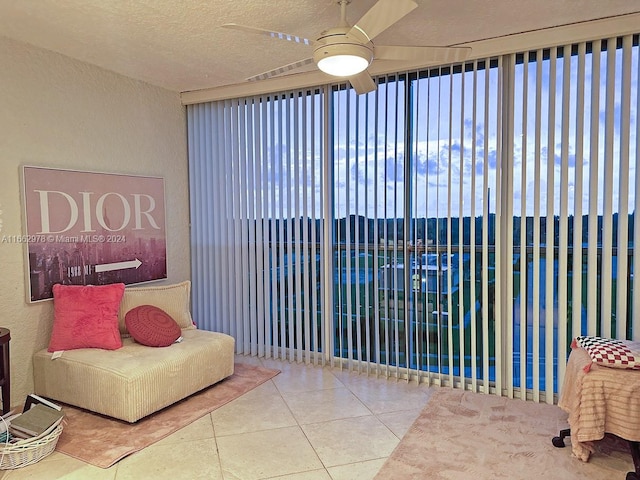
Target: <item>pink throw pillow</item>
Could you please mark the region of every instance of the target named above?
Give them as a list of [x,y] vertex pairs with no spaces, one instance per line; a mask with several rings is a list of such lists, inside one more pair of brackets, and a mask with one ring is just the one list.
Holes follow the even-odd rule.
[[54,309],[54,318],[53,329],[48,348],[48,352],[86,348],[99,348],[109,350],[114,350],[120,348],[122,344],[118,326],[118,312],[125,286],[123,282],[109,285],[95,286],[62,285],[58,284],[53,286]]
[[139,343],[147,346],[156,347],[165,347],[170,345],[176,341],[181,335],[181,328],[171,316],[161,309],[151,305],[141,305],[128,311],[125,316],[125,321],[126,327],[131,336]]

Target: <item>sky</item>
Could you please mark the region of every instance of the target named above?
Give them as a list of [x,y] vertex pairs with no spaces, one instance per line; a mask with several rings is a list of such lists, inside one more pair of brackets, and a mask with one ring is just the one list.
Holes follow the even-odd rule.
[[[555,92],[550,92],[550,60],[541,61],[541,72],[536,72],[536,63],[528,63],[525,92],[525,70],[522,64],[516,65],[514,78],[513,169],[513,190],[514,208],[519,216],[524,201],[526,215],[533,215],[536,195],[540,198],[540,208],[546,212],[547,200],[553,201],[555,214],[560,214],[561,181],[567,178],[566,196],[569,213],[575,209],[576,172],[582,170],[582,212],[589,212],[589,181],[593,162],[598,181],[598,214],[603,214],[603,190],[613,197],[613,209],[617,212],[620,181],[628,181],[627,210],[634,211],[636,158],[638,154],[638,46],[632,49],[630,97],[622,99],[622,50],[616,50],[613,107],[611,119],[607,121],[607,110],[611,108],[606,96],[607,83],[607,52],[602,53],[598,94],[600,104],[597,113],[592,113],[591,91],[593,82],[591,54],[585,55],[585,76],[578,79],[578,58],[572,55],[568,80],[564,86],[564,59],[557,58],[555,72]],[[412,110],[416,119],[411,146],[414,201],[413,208],[416,216],[469,215],[480,215],[486,188],[491,190],[492,212],[495,207],[495,194],[501,147],[498,135],[500,129],[498,68],[492,68],[487,79],[484,70],[422,79],[414,84]],[[355,110],[365,102],[355,105],[353,94],[341,93],[338,116],[351,113],[349,125],[338,120],[339,142],[335,151],[336,189],[341,190],[347,187],[347,170],[350,175],[349,200],[344,193],[336,206],[340,212],[347,209],[371,216],[376,213],[380,216],[391,208],[389,201],[375,205],[362,201],[362,189],[356,194],[354,184],[377,186],[379,192],[389,189],[389,182],[402,192],[404,187],[405,139],[401,137],[404,125],[395,121],[404,115],[397,113],[395,85],[382,85],[375,96],[379,99],[377,122],[371,113],[365,123]],[[581,162],[575,163],[579,140],[577,135],[578,83],[584,84],[583,97],[584,106]],[[629,125],[628,175],[620,177],[621,127],[624,123]],[[548,155],[553,150],[553,188],[548,188]],[[592,115],[596,122],[598,143],[592,153]],[[607,129],[612,133],[613,147],[606,151]],[[628,117],[623,118],[623,100],[629,105]],[[565,151],[562,140],[565,130],[569,141]],[[370,128],[360,125],[356,137],[355,118]],[[536,139],[535,126],[540,124],[540,139]],[[550,138],[549,124],[552,120],[555,127]],[[613,166],[609,172],[605,171],[605,165]],[[475,206],[470,200],[475,191]],[[375,110],[375,100],[368,110]],[[541,104],[536,112],[538,96]],[[536,158],[540,159],[536,172]]]
[[[497,114],[503,106],[500,70],[508,67],[502,64],[487,70],[481,68],[451,75],[447,72],[413,81],[410,100],[405,107],[406,81],[391,81],[380,84],[375,92],[359,96],[350,89],[339,90],[333,94],[333,203],[337,219],[353,213],[373,217],[405,217],[408,213],[404,200],[405,182],[411,181],[411,211],[415,217],[480,216],[487,196],[491,213],[496,211],[499,176],[510,169],[499,169],[502,156],[500,132],[506,121]],[[537,205],[546,217],[547,202],[552,201],[555,215],[565,205],[569,213],[589,213],[590,183],[597,187],[596,213],[602,215],[605,207],[604,192],[609,196],[612,210],[619,211],[620,186],[629,190],[626,207],[630,213],[634,211],[636,162],[639,153],[637,112],[639,108],[638,87],[640,77],[639,46],[630,48],[630,96],[623,97],[622,48],[614,51],[611,79],[607,76],[608,52],[601,52],[599,69],[594,71],[592,54],[585,54],[584,77],[579,75],[578,56],[572,54],[566,83],[564,60],[559,54],[553,73],[549,59],[515,64],[513,96],[512,193],[514,214],[532,216]],[[269,157],[277,160],[269,163],[264,205],[266,216],[293,216],[302,212],[304,203],[314,216],[321,215],[323,192],[320,178],[324,178],[322,134],[322,93],[280,102],[274,106],[274,133],[263,140]],[[622,126],[628,124],[628,163],[624,175],[620,175]],[[407,129],[405,123],[407,108],[412,114],[411,138],[405,138]],[[597,83],[596,96],[599,102],[597,111],[592,108],[594,78]],[[574,198],[581,174],[582,199]],[[581,102],[585,107],[581,122],[576,118]],[[613,97],[607,98],[607,85],[614,84]],[[582,102],[578,101],[579,85],[584,85]],[[577,158],[580,141],[583,149],[580,162]],[[563,132],[569,140],[563,150]],[[540,125],[540,136],[536,139],[536,125]],[[553,150],[553,163],[546,161]],[[584,132],[578,137],[578,124]],[[593,136],[592,123],[598,131]],[[613,139],[609,148],[606,140]]]

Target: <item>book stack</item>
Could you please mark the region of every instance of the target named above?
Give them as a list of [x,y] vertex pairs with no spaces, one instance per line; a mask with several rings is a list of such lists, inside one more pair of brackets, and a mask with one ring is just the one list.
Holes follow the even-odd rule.
[[31,393],[27,397],[22,413],[17,413],[10,412],[2,417],[0,421],[0,442],[5,443],[14,443],[21,440],[34,439],[49,433],[61,422],[64,416],[61,406],[39,396]]

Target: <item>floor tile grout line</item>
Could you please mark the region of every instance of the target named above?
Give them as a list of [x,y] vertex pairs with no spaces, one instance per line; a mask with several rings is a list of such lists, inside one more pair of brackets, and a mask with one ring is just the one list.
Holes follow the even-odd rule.
[[[319,461],[323,466],[325,471],[330,478],[333,478],[329,471],[329,467],[324,463],[316,448],[307,435],[303,427],[303,426],[294,414],[286,400],[282,395],[283,392],[280,390],[276,384],[275,386],[281,396],[282,400],[298,425],[298,426],[310,445]],[[388,426],[377,417],[369,408],[347,385],[334,375],[330,368],[329,373],[348,391],[370,412],[372,417],[377,419],[389,432],[397,438],[394,432],[390,430]],[[336,420],[342,420],[340,419],[330,420],[321,422],[317,422],[314,424],[327,423]],[[345,417],[348,418],[354,418],[363,417],[369,415],[364,415],[356,417]],[[346,465],[350,465],[354,463],[347,463]],[[379,459],[386,458],[388,457],[382,457]],[[364,463],[362,462],[354,462],[357,463]],[[321,368],[324,370],[324,366]]]

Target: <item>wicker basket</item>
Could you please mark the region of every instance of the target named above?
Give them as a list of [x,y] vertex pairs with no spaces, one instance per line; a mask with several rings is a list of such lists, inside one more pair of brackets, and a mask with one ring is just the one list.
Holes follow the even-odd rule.
[[0,469],[4,470],[18,468],[33,464],[45,457],[53,452],[56,446],[63,429],[62,425],[58,424],[51,432],[29,439],[22,440],[12,444],[0,444]]

